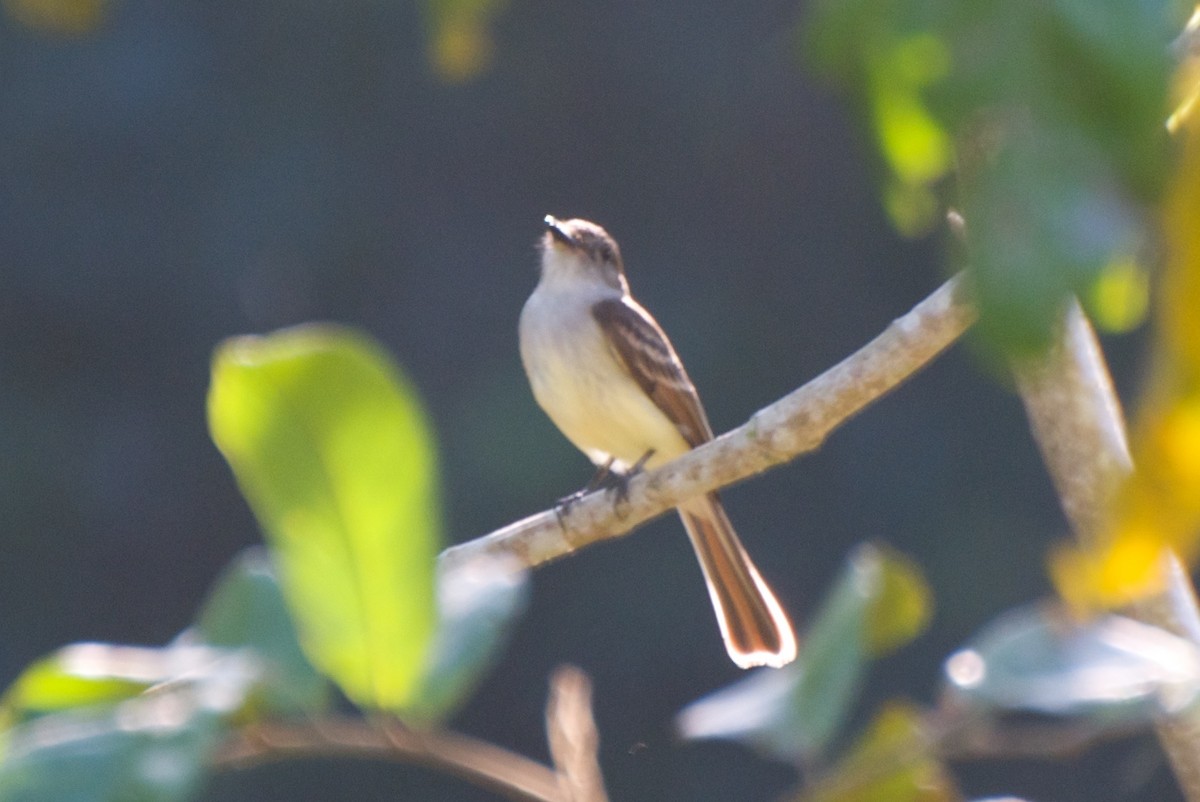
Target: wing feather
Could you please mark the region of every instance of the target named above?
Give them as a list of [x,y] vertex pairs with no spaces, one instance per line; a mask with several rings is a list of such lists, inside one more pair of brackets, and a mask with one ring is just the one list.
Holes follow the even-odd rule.
[[649,314],[631,298],[602,300],[593,306],[592,313],[606,336],[610,347],[632,376],[663,413],[673,422],[689,445],[693,447],[713,439],[712,431],[694,386],[687,375],[683,365],[663,331]]

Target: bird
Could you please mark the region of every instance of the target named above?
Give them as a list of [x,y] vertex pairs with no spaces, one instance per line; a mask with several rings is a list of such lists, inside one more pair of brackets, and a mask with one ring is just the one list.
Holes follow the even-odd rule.
[[[604,228],[588,220],[547,217],[540,243],[540,279],[521,311],[518,327],[520,354],[535,400],[565,437],[601,469],[596,476],[615,475],[619,481],[644,469],[655,468],[714,438],[713,432],[697,392],[671,342],[655,319],[631,295],[619,246]],[[727,652],[734,663],[743,668],[785,665],[797,657],[797,640],[788,617],[742,545],[716,492],[709,492],[687,500],[677,507],[702,571]]]

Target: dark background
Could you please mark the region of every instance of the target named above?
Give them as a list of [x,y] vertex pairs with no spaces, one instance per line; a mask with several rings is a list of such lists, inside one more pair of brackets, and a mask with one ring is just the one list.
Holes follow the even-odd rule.
[[[355,324],[381,339],[421,389],[441,440],[448,541],[466,540],[542,508],[585,481],[592,471],[533,404],[517,357],[515,319],[536,278],[535,244],[543,214],[591,217],[620,239],[634,291],[670,333],[722,431],[856,349],[937,286],[946,273],[937,241],[906,242],[891,232],[877,204],[868,150],[840,99],[807,75],[795,41],[803,10],[794,2],[690,0],[569,4],[519,0],[496,18],[493,68],[462,86],[441,81],[427,66],[425,21],[412,3],[245,0],[161,3],[122,0],[85,36],[65,37],[31,29],[0,13],[0,676],[6,684],[33,658],[73,640],[161,644],[185,626],[223,563],[259,534],[205,428],[204,410],[209,354],[222,337],[323,318]],[[1016,398],[961,346],[838,432],[820,453],[726,492],[727,505],[748,546],[796,621],[808,619],[854,543],[877,537],[916,557],[928,573],[939,603],[932,631],[872,673],[866,704],[899,694],[932,701],[943,657],[998,611],[1048,592],[1043,558],[1065,527]],[[790,770],[731,744],[679,744],[670,726],[682,705],[734,679],[679,521],[669,519],[536,573],[533,604],[501,661],[454,726],[538,758],[545,755],[541,708],[551,667],[575,662],[594,676],[605,771],[614,800],[771,799],[796,780]],[[1146,737],[1108,746],[1069,763],[972,764],[958,768],[970,794],[1017,793],[1044,800],[1169,799],[1176,793],[1155,744]],[[453,780],[398,766],[329,761],[264,768],[215,778],[205,800],[491,799]],[[1108,343],[1123,392],[1137,389],[1138,338]]]

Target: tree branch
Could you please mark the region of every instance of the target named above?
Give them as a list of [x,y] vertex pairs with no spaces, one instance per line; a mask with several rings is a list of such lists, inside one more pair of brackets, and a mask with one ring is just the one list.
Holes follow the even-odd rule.
[[[1014,364],[1018,387],[1037,441],[1075,535],[1086,546],[1097,546],[1114,492],[1133,468],[1125,436],[1124,423],[1104,359],[1089,322],[1076,301],[1066,311],[1057,342],[1039,360]],[[1137,604],[1131,612],[1132,616],[1200,644],[1200,614],[1189,578],[1177,559],[1172,558],[1164,567],[1167,591]],[[1161,722],[1156,729],[1184,794],[1191,802],[1200,802],[1200,715],[1194,712]]]
[[222,746],[212,762],[218,767],[241,767],[276,760],[317,757],[349,757],[397,761],[439,769],[496,792],[516,802],[573,802],[561,789],[557,772],[523,756],[482,741],[455,733],[411,730],[394,721],[374,721],[345,717],[305,722],[263,722],[245,727]]
[[397,761],[439,769],[519,802],[608,802],[597,757],[599,737],[592,713],[590,678],[578,668],[563,665],[553,674],[546,711],[547,733],[555,768],[551,768],[497,746],[463,735],[446,731],[409,729],[396,719],[337,717],[300,721],[260,721],[241,728],[222,744],[211,762],[216,767],[236,768],[277,760],[316,757],[346,757]]
[[975,321],[975,309],[963,299],[960,277],[949,281],[854,354],[790,394],[754,414],[748,422],[660,468],[630,479],[627,500],[615,505],[609,493],[594,493],[572,504],[560,521],[554,510],[542,512],[477,539],[445,550],[441,557],[443,571],[483,554],[508,553],[530,567],[559,558],[600,540],[614,538],[696,496],[734,483],[817,449],[833,430],[885,393],[895,388],[953,343]]
[[1132,469],[1123,418],[1099,344],[1079,304],[1073,301],[1065,314],[1057,341],[1038,359],[1014,363],[1014,376],[1035,438],[1068,519],[1078,539],[1086,545],[1096,546],[1106,521],[1113,494]]
[[570,802],[609,802],[598,761],[599,735],[593,716],[591,701],[592,686],[587,674],[573,666],[561,666],[553,673],[546,714],[549,748],[562,786]]

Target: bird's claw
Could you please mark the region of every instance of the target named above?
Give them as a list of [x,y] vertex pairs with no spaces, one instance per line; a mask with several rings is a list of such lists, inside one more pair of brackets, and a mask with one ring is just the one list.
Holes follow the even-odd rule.
[[644,454],[629,470],[622,473],[610,472],[612,478],[608,480],[607,491],[615,494],[615,501],[617,505],[627,502],[629,494],[628,485],[630,480],[642,472],[647,461],[654,455],[655,451],[651,449]]
[[615,505],[627,502],[629,494],[628,487],[629,480],[642,472],[647,461],[656,453],[652,448],[644,454],[628,471],[620,472],[613,469],[614,458],[610,458],[604,465],[600,466],[596,473],[583,488],[560,499],[554,504],[554,511],[560,527],[565,528],[565,519],[573,505],[596,490],[614,494]]

